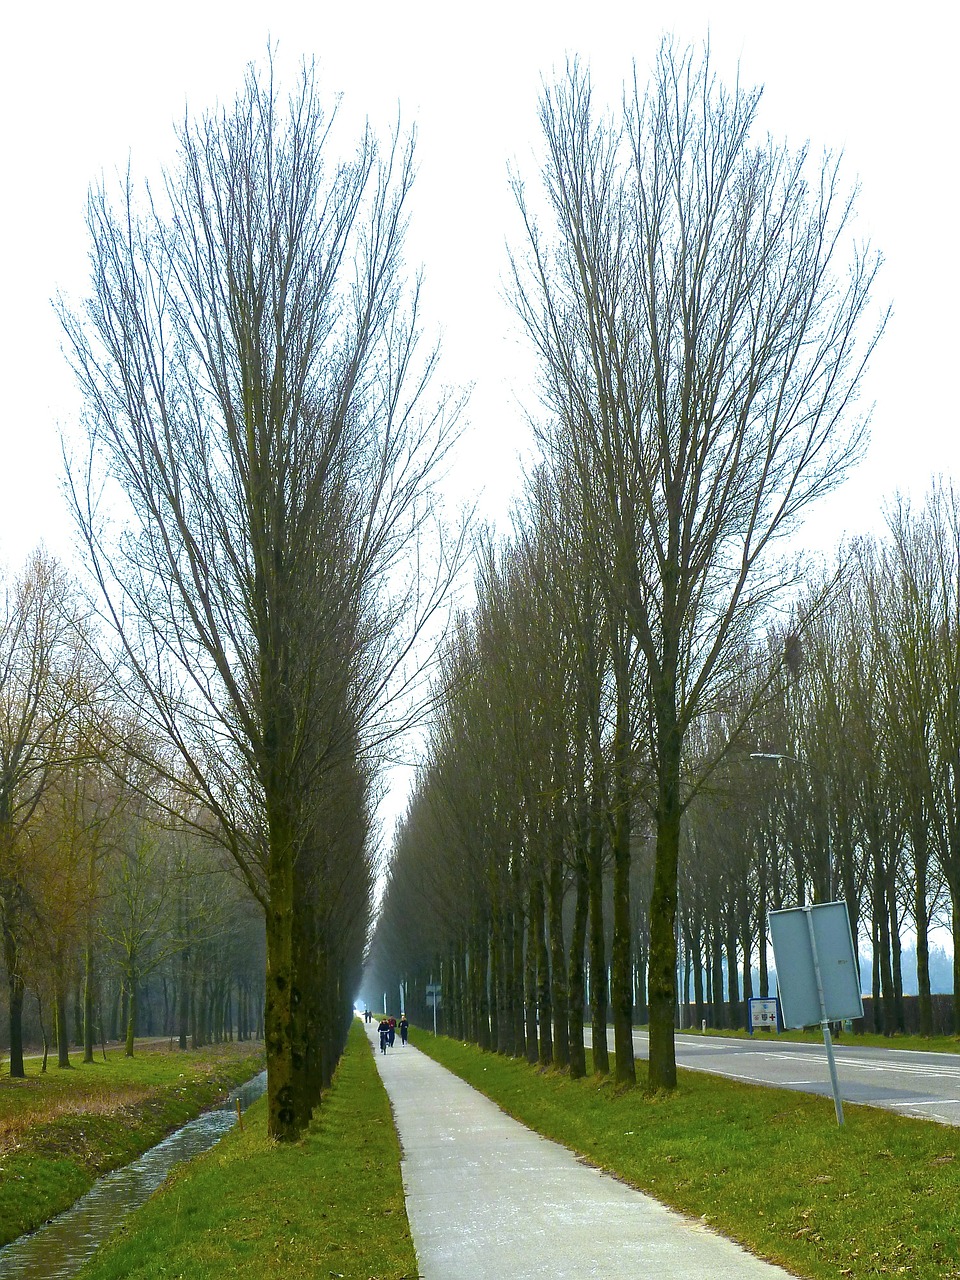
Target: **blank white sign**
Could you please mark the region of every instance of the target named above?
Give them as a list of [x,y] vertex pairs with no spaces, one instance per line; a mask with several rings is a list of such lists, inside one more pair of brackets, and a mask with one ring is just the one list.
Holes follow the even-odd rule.
[[[792,1028],[862,1017],[863,1012],[858,969],[846,903],[842,901],[769,912],[769,920],[784,1026]],[[823,1002],[821,1006],[813,948],[819,968]]]

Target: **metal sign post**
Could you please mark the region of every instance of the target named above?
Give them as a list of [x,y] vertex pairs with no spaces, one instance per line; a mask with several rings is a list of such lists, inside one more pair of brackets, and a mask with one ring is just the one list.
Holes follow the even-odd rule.
[[433,1010],[433,1032],[436,1037],[437,1031],[437,1006],[439,1002],[441,993],[441,988],[440,984],[429,983],[426,988],[426,1000]]
[[840,901],[769,912],[769,921],[784,1025],[792,1029],[820,1023],[824,1040],[838,1124],[844,1121],[829,1023],[863,1016],[858,970],[846,902]]
[[[822,974],[815,931],[811,909],[806,912],[810,943],[821,1011],[821,1025],[834,1099],[838,1125],[842,1125],[844,1120],[834,1053],[823,989]],[[862,1017],[862,1001],[859,1013]]]

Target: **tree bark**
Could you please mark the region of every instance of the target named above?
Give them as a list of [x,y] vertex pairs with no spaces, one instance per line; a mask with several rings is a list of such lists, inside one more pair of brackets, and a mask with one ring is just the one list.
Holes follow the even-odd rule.
[[[25,994],[25,985],[20,972],[17,939],[9,918],[10,906],[8,902],[2,921],[5,966],[8,978],[9,1033],[9,1075],[13,1078],[25,1078],[23,1051],[23,1009]],[[12,899],[19,891],[15,886],[7,894]]]
[[620,1084],[635,1085],[636,1077],[633,1042],[632,917],[630,908],[631,814],[629,768],[626,743],[621,743],[617,750],[613,828],[613,938],[611,960],[611,977],[615,1048],[615,1079]]
[[67,1008],[67,993],[62,981],[59,977],[55,985],[55,1017],[58,1060],[58,1068],[65,1069],[71,1068],[69,1056],[69,1042]]
[[575,1079],[582,1078],[586,1073],[585,1049],[583,1032],[585,995],[584,976],[584,961],[589,908],[588,890],[587,860],[582,840],[582,834],[578,832],[576,840],[574,871],[575,906],[569,956],[569,1068],[571,1077]]
[[83,1021],[83,1064],[93,1063],[94,1058],[94,1027],[96,1000],[95,986],[96,980],[94,961],[94,951],[92,942],[88,939],[85,947],[84,962]]
[[[675,717],[659,735],[658,801],[656,815],[656,839],[654,881],[650,912],[650,957],[649,976],[650,1022],[648,1079],[651,1090],[675,1089],[677,1081],[675,1050],[676,965],[676,922],[680,827],[682,810],[680,792],[681,735]],[[723,993],[715,993],[718,1002]]]
[[552,1004],[554,1035],[553,1046],[553,1063],[562,1069],[568,1066],[570,1058],[569,996],[567,963],[563,932],[564,875],[561,859],[562,849],[554,849],[550,868],[548,886],[548,904],[550,947],[550,971],[552,987]]
[[603,905],[602,861],[603,844],[602,825],[599,813],[593,812],[588,859],[589,920],[590,942],[590,999],[594,1072],[603,1075],[609,1074],[609,1053],[607,1043],[607,969]]
[[125,1042],[125,1057],[134,1057],[137,1014],[137,983],[132,973],[128,981],[127,1002],[127,1020]]
[[538,1060],[543,1067],[552,1063],[554,1054],[553,1041],[553,1018],[552,995],[546,928],[543,877],[535,875],[531,891],[531,911],[534,924],[533,937],[535,946],[537,979],[536,987],[539,1039]]

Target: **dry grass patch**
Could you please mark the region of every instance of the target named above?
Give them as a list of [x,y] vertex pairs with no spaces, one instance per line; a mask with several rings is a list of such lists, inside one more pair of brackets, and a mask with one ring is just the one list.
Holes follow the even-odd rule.
[[0,1082],[0,1154],[17,1149],[31,1132],[51,1124],[64,1117],[77,1116],[112,1116],[125,1109],[135,1107],[155,1094],[154,1088],[71,1073],[18,1080],[5,1079]]
[[106,1087],[95,1083],[90,1087],[77,1089],[55,1095],[37,1094],[29,1098],[29,1102],[15,1113],[0,1115],[0,1153],[17,1147],[25,1135],[33,1128],[46,1125],[62,1117],[79,1115],[106,1116],[114,1115],[126,1108],[136,1106],[153,1095],[154,1090],[133,1086]]

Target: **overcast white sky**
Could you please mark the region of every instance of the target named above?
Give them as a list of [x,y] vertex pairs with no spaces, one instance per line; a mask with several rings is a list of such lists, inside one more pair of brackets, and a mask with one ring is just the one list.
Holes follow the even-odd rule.
[[486,489],[485,512],[501,517],[516,483],[516,458],[526,439],[517,397],[529,403],[529,371],[500,298],[506,237],[516,231],[505,174],[510,160],[534,177],[535,111],[540,82],[575,52],[614,100],[635,59],[644,80],[669,16],[670,30],[683,42],[699,42],[709,33],[719,72],[765,85],[763,121],[776,136],[844,149],[848,176],[862,182],[859,233],[869,235],[887,258],[879,290],[894,304],[894,317],[869,379],[868,396],[876,402],[873,451],[857,476],[819,518],[810,539],[829,548],[842,533],[876,528],[881,505],[899,486],[920,495],[936,472],[960,478],[957,399],[954,389],[960,309],[955,193],[957,151],[956,60],[958,21],[955,8],[920,2],[888,22],[878,6],[861,4],[682,3],[666,6],[613,3],[493,3],[480,7],[414,3],[260,4],[173,0],[152,6],[53,3],[20,6],[5,21],[0,92],[5,180],[0,215],[3,303],[0,313],[0,562],[15,567],[39,540],[68,556],[71,534],[60,497],[58,428],[76,422],[77,410],[50,301],[59,289],[77,298],[86,286],[84,203],[88,183],[127,166],[146,173],[173,156],[173,121],[234,96],[247,61],[262,58],[269,37],[278,44],[280,71],[315,55],[327,90],[343,93],[346,112],[385,127],[398,115],[418,128],[420,168],[409,256],[424,263],[430,314],[443,327],[446,379],[475,385],[462,474]]
[[175,0],[151,4],[20,4],[5,20],[0,88],[4,176],[0,226],[0,565],[16,568],[39,541],[69,559],[72,535],[60,494],[59,427],[69,430],[79,415],[50,301],[58,291],[79,299],[86,285],[85,197],[89,182],[125,169],[150,173],[173,157],[173,122],[234,97],[248,61],[262,60],[269,38],[277,44],[280,73],[315,55],[326,91],[343,93],[348,119],[369,116],[384,132],[397,117],[418,128],[419,173],[409,248],[410,264],[423,263],[430,314],[443,332],[446,381],[475,384],[456,497],[483,486],[482,514],[504,521],[527,436],[518,400],[531,404],[530,371],[501,298],[506,238],[517,231],[507,183],[508,161],[535,178],[536,104],[541,83],[573,53],[590,64],[597,85],[615,102],[635,60],[643,82],[666,29],[686,44],[710,36],[716,70],[765,86],[762,122],[777,138],[845,150],[847,178],[862,183],[858,235],[870,237],[887,259],[879,290],[895,311],[870,375],[866,398],[876,402],[871,453],[857,474],[810,526],[809,543],[829,552],[841,536],[879,529],[881,508],[899,488],[920,498],[935,473],[960,479],[960,440],[955,379],[960,322],[957,219],[957,8],[919,0],[890,21],[875,4],[673,3],[491,3],[481,7],[427,3],[233,3]]

